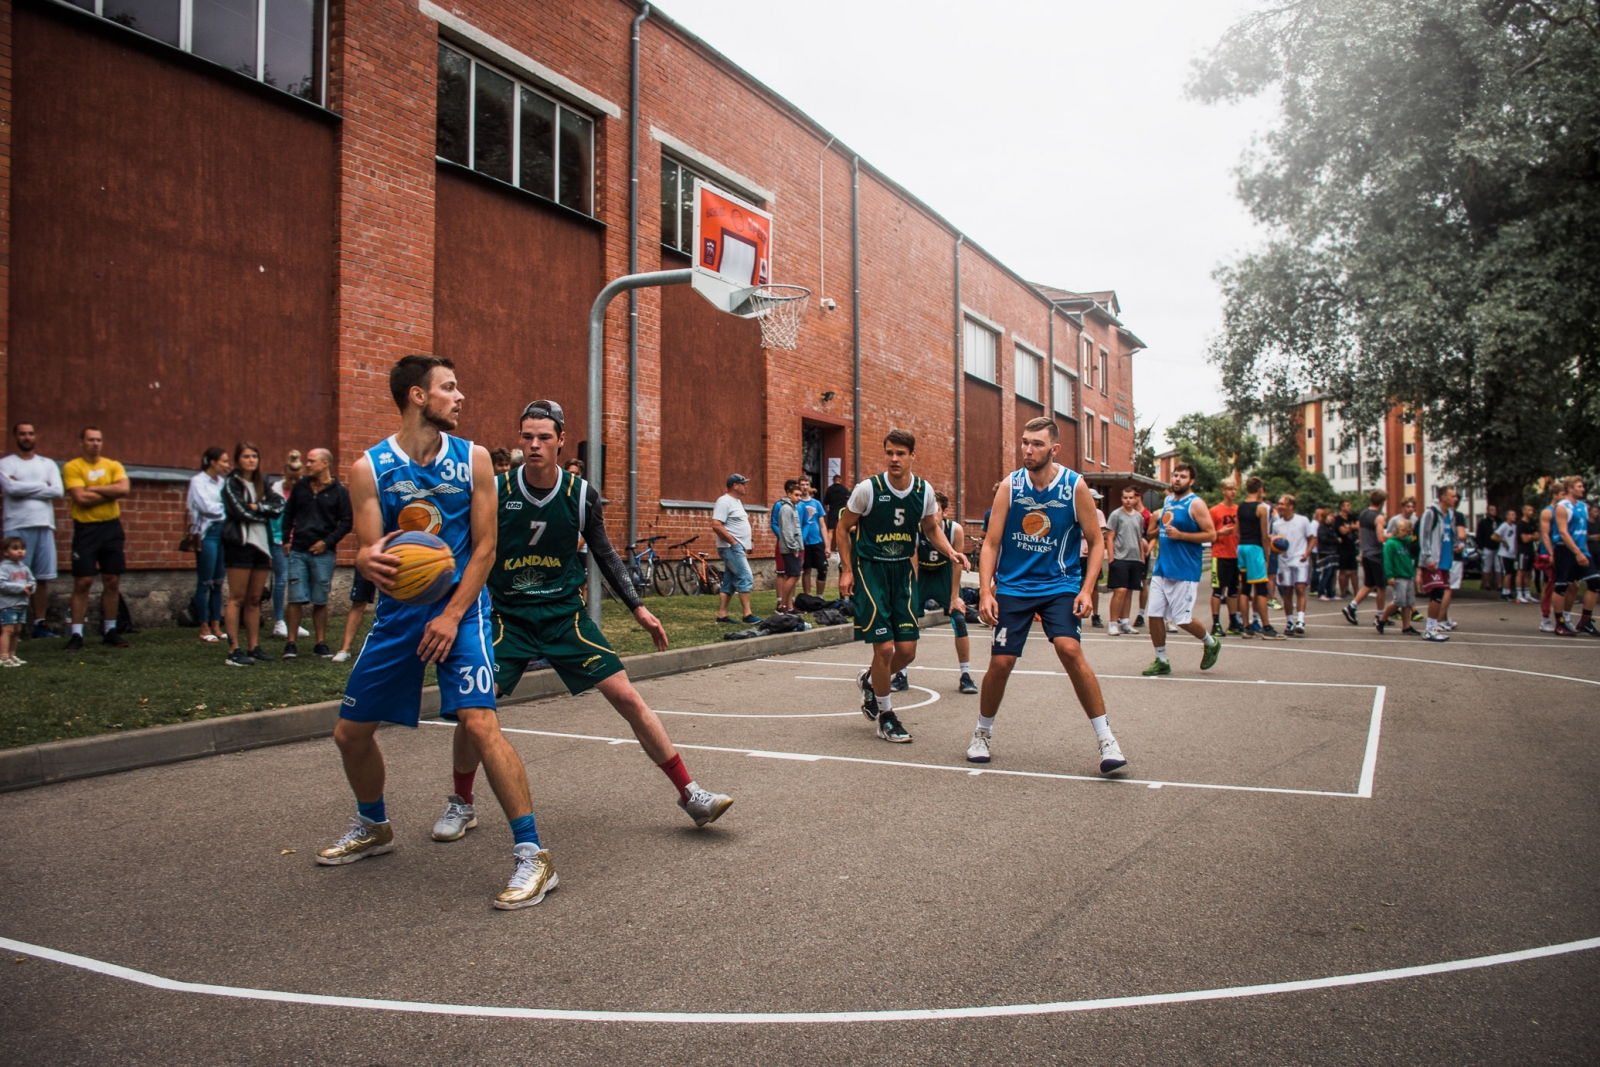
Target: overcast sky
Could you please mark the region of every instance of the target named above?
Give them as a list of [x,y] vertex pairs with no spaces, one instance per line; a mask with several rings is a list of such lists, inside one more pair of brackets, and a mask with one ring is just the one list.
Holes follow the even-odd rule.
[[1253,133],[1265,131],[1273,116],[1265,104],[1210,108],[1186,101],[1181,93],[1191,59],[1204,53],[1249,4],[1242,0],[1155,0],[962,3],[877,0],[799,0],[785,4],[734,4],[723,0],[670,0],[662,9],[788,99],[1026,278],[1075,290],[1116,289],[1126,323],[1149,347],[1135,358],[1135,401],[1139,423],[1155,423],[1158,449],[1164,427],[1185,413],[1221,407],[1218,373],[1204,359],[1206,342],[1220,325],[1221,297],[1210,275],[1216,264],[1258,240],[1253,224],[1233,196],[1233,170]]

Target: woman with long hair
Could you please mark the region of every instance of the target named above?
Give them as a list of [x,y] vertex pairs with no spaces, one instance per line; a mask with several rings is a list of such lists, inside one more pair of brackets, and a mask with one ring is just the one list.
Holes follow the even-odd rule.
[[212,446],[203,453],[201,470],[189,482],[187,500],[190,533],[198,537],[196,587],[193,604],[202,642],[215,643],[223,638],[223,585],[226,574],[221,537],[224,515],[221,493],[233,463],[225,449]]
[[[233,452],[234,470],[223,487],[222,496],[226,520],[222,538],[228,582],[226,622],[230,648],[226,663],[231,666],[251,666],[254,661],[271,659],[259,646],[260,604],[272,571],[269,522],[283,511],[284,499],[277,493],[268,491],[261,466],[260,451],[252,443],[240,442]],[[241,642],[241,623],[245,639]]]

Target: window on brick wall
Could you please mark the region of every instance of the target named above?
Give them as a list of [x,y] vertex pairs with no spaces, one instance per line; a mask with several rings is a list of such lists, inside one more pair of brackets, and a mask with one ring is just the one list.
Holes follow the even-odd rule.
[[1053,365],[1053,389],[1055,412],[1070,418],[1076,418],[1076,377],[1067,369],[1058,363]]
[[1305,464],[1306,468],[1313,471],[1317,469],[1315,453],[1307,453]]
[[1110,421],[1102,418],[1100,423],[1101,435],[1100,461],[1102,466],[1109,466],[1110,456],[1109,439]]
[[1095,441],[1094,427],[1095,423],[1095,415],[1093,411],[1084,408],[1084,430],[1083,435],[1085,459],[1090,462],[1094,461]]
[[263,83],[320,105],[325,103],[326,39],[326,4],[321,0],[144,0],[66,0],[72,4],[125,27],[208,60]]
[[1042,403],[1041,378],[1042,380],[1043,357],[1036,353],[1017,344],[1014,349],[1015,390],[1017,395],[1036,403]]
[[1095,388],[1093,373],[1094,368],[1091,355],[1092,345],[1088,337],[1083,337],[1080,342],[1080,373],[1086,388],[1091,389]]
[[661,162],[661,211],[662,229],[661,242],[686,254],[692,254],[694,179],[710,184],[714,184],[708,176],[693,170],[669,156],[663,155]]
[[998,334],[969,317],[964,319],[963,340],[965,373],[991,383],[997,383],[997,362]]
[[439,158],[465,166],[588,215],[593,215],[593,168],[594,120],[503,73],[448,46],[439,45],[436,154]]
[[1311,427],[1307,427],[1306,434],[1308,441],[1314,441],[1316,438],[1316,433],[1315,429]]
[[1108,365],[1109,353],[1102,347],[1098,352],[1098,387],[1101,395],[1107,395],[1108,387]]

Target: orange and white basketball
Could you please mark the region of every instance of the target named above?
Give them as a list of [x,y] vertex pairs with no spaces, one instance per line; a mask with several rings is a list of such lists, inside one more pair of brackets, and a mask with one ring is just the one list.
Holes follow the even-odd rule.
[[388,542],[385,552],[400,557],[394,588],[387,594],[406,604],[431,604],[445,597],[453,587],[456,562],[451,550],[441,539],[430,533],[412,530],[401,533]]
[[437,507],[432,501],[425,499],[409,501],[401,509],[397,517],[397,527],[403,531],[420,531],[435,534],[442,526],[442,517]]
[[1043,536],[1050,531],[1051,525],[1047,515],[1041,511],[1028,511],[1021,519],[1021,529],[1024,534],[1031,537]]

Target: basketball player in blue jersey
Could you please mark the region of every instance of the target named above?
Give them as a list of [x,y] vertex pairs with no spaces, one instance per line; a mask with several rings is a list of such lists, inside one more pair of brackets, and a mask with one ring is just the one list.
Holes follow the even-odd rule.
[[[980,713],[966,757],[971,763],[990,763],[993,727],[1010,676],[1037,615],[1071,681],[1078,700],[1094,730],[1098,742],[1100,774],[1110,775],[1128,764],[1109,727],[1098,679],[1083,653],[1080,638],[1081,620],[1093,613],[1093,590],[1084,588],[1084,575],[1097,575],[1106,549],[1090,488],[1078,473],[1054,462],[1059,449],[1057,424],[1043,416],[1027,421],[1022,434],[1023,467],[1010,475],[997,489],[980,557],[980,618],[994,628],[991,656],[980,691]],[[1088,556],[1080,556],[1080,545],[1088,541]]]
[[[1168,623],[1203,641],[1201,670],[1209,670],[1217,661],[1222,643],[1192,616],[1202,573],[1203,545],[1215,540],[1215,529],[1209,508],[1193,490],[1194,468],[1182,462],[1173,469],[1171,491],[1165,498],[1161,513],[1151,516],[1159,539],[1159,552],[1151,579],[1150,601],[1148,606],[1149,632],[1157,658],[1141,673],[1145,676],[1170,675],[1172,670],[1165,647]],[[1260,546],[1248,543],[1257,529],[1250,521],[1269,522],[1270,510],[1260,502],[1259,478],[1249,482],[1250,499],[1238,507],[1239,563],[1242,571],[1250,562],[1249,582],[1257,579],[1251,550]],[[1270,619],[1263,613],[1263,628],[1270,628]]]
[[318,864],[342,865],[394,850],[394,836],[384,805],[385,764],[374,735],[381,721],[417,726],[426,665],[436,664],[442,718],[459,722],[481,755],[489,781],[511,825],[515,868],[510,884],[495,898],[494,907],[507,910],[536,905],[558,882],[547,851],[539,846],[525,770],[517,753],[502,735],[496,713],[488,599],[484,586],[495,557],[496,503],[492,463],[486,449],[450,435],[458,422],[462,400],[451,361],[430,355],[407,355],[390,372],[390,389],[401,415],[401,430],[361,455],[351,470],[351,490],[358,571],[386,594],[393,589],[400,559],[384,550],[398,532],[420,529],[440,537],[451,549],[457,565],[455,586],[448,598],[429,604],[406,604],[387,596],[379,598],[374,624],[351,672],[334,736],[358,805],[350,829],[336,842],[316,854]]
[[[1555,633],[1561,637],[1580,633],[1600,637],[1593,620],[1593,613],[1600,596],[1600,572],[1588,540],[1588,506],[1586,500],[1586,483],[1581,475],[1564,479],[1566,496],[1552,506],[1553,575],[1555,595],[1563,600],[1556,608]],[[1581,615],[1576,621],[1571,616],[1578,597],[1580,584],[1584,587]]]

